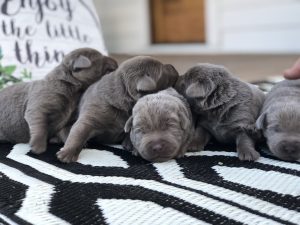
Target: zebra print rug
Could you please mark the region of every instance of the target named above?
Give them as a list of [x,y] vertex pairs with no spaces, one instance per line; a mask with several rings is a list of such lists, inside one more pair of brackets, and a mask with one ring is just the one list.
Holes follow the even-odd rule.
[[144,224],[155,225],[176,224],[180,225],[189,224],[193,225],[202,224],[300,224],[300,162],[286,162],[275,159],[267,153],[261,151],[262,157],[256,162],[240,162],[232,148],[227,149],[216,146],[209,146],[202,152],[187,153],[184,158],[163,163],[150,163],[123,150],[117,146],[108,146],[86,149],[82,152],[77,163],[63,164],[56,159],[55,154],[61,146],[51,145],[45,154],[37,156],[30,153],[30,148],[27,144],[9,145],[1,144],[0,149],[0,224],[34,224],[38,225],[71,224],[89,225],[94,224]]

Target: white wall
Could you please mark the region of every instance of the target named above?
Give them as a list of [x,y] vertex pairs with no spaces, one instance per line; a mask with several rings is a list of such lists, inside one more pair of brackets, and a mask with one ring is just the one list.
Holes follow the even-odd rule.
[[127,52],[140,51],[148,47],[150,43],[150,38],[149,17],[148,12],[149,14],[148,0],[94,0],[100,19],[102,26],[104,38],[107,47],[110,52]]
[[225,50],[235,51],[276,52],[300,52],[300,0],[223,0],[221,13],[222,15],[222,22],[220,27],[222,35],[222,48]]
[[206,0],[206,28],[207,44],[167,45],[151,45],[150,41],[149,0],[94,0],[101,19],[105,40],[108,50],[115,53],[157,53],[161,52],[176,53],[192,53],[215,52],[232,52],[293,53],[300,53],[300,0]]

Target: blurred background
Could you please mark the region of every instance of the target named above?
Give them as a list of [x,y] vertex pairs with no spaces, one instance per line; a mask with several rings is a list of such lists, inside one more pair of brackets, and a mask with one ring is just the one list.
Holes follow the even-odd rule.
[[247,81],[259,80],[282,75],[283,70],[291,66],[300,55],[300,0],[175,0],[94,0],[102,26],[104,40],[110,54],[120,62],[134,55],[151,55],[166,63],[172,63],[181,74],[198,62],[207,62],[225,65],[236,75]]

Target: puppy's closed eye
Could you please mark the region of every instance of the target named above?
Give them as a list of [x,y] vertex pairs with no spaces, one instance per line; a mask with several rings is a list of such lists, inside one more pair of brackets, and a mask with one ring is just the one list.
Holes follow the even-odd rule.
[[177,127],[180,122],[178,118],[176,117],[170,117],[167,119],[166,120],[165,124],[169,127]]
[[152,91],[148,91],[138,90],[138,93],[142,96],[144,96],[148,94],[152,94],[154,92]]
[[77,73],[83,71],[81,70],[85,70],[82,68],[77,68],[73,69],[73,72]]
[[277,124],[278,125],[275,125],[268,127],[269,129],[275,132],[282,132],[282,128]]
[[139,128],[135,128],[134,130],[136,133],[145,134],[146,133],[145,129],[144,129],[140,127]]

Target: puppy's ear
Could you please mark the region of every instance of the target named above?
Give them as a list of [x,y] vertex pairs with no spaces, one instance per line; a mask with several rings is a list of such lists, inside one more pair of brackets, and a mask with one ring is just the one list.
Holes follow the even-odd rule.
[[118,63],[113,58],[109,57],[104,56],[106,57],[104,57],[103,68],[102,73],[105,74],[115,71],[118,67]]
[[76,72],[76,71],[87,68],[91,67],[92,64],[89,58],[88,58],[85,56],[81,55],[75,59],[72,64],[72,71]]
[[210,80],[202,80],[204,81],[200,81],[193,83],[187,87],[186,91],[186,95],[191,98],[203,98],[209,95],[215,86]]
[[166,87],[176,86],[175,85],[179,77],[179,74],[175,68],[170,64],[166,64],[164,65],[163,66],[163,70],[162,77],[159,79],[167,79],[167,82]]
[[182,111],[181,111],[179,115],[180,119],[180,126],[182,130],[186,131],[190,129],[190,122],[191,118],[190,120],[188,113],[184,110]]
[[155,91],[157,87],[156,82],[149,76],[143,76],[142,79],[141,77],[137,83],[137,91],[148,92]]
[[255,124],[257,129],[262,130],[266,128],[267,126],[267,113],[265,112],[261,114],[256,121],[256,123]]
[[[209,108],[213,108],[224,104],[225,103],[229,102],[235,95],[236,97],[237,92],[234,87],[231,81],[229,80],[223,80],[215,89],[213,93],[213,98],[211,98],[211,102],[209,102],[208,106]],[[242,91],[244,95],[249,94],[250,94],[249,90],[241,90],[241,93]]]
[[124,128],[125,133],[129,133],[132,127],[133,118],[131,115],[130,117],[127,121]]

